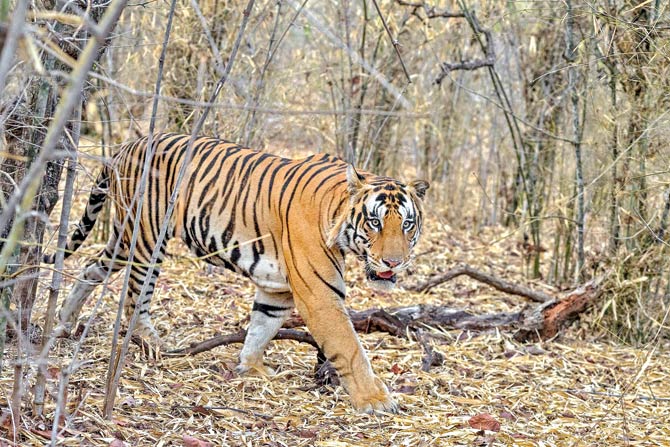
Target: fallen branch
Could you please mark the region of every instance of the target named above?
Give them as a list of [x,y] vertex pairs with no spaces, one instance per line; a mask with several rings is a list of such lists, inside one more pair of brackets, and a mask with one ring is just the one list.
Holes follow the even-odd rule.
[[504,292],[528,298],[536,302],[544,303],[552,300],[553,297],[541,291],[535,291],[526,287],[506,281],[494,276],[475,269],[467,265],[465,265],[450,270],[442,274],[429,279],[422,283],[407,287],[411,291],[422,292],[427,291],[434,287],[457,277],[464,275],[468,276],[480,282],[484,283]]
[[[436,328],[481,331],[496,328],[508,327],[519,322],[522,317],[521,312],[478,315],[473,314],[462,309],[458,309],[442,306],[422,305],[392,308],[387,310],[377,308],[360,311],[349,311],[352,323],[357,332],[361,333],[384,332],[402,338],[408,338],[408,331],[427,326]],[[305,326],[304,321],[299,315],[295,315],[284,324],[285,329]]]
[[[590,306],[601,294],[602,276],[569,293],[560,298],[552,298],[547,295],[548,300],[535,307],[527,307],[517,312],[504,312],[492,314],[476,315],[464,310],[432,305],[420,305],[387,309],[370,309],[363,311],[350,311],[349,314],[355,330],[362,333],[383,332],[402,338],[414,337],[421,345],[426,353],[422,362],[422,370],[427,371],[432,366],[439,365],[445,360],[441,353],[435,352],[422,331],[426,327],[442,329],[456,329],[472,331],[483,331],[495,329],[515,330],[515,339],[519,341],[544,340],[552,338],[557,335],[562,327],[576,318]],[[302,318],[296,315],[287,321],[284,326],[273,339],[278,340],[293,340],[309,344],[317,349],[317,364],[315,368],[315,375],[319,384],[336,384],[336,374],[332,366],[325,358],[312,336],[306,332],[293,329],[304,325]],[[244,342],[246,331],[242,330],[234,334],[220,335],[184,348],[167,352],[165,356],[189,356],[213,349],[218,346]],[[466,267],[460,267],[444,274],[453,277],[474,272],[487,278],[491,277]],[[500,281],[507,290],[514,285],[495,278]]]
[[566,324],[574,320],[582,313],[588,309],[592,303],[596,301],[602,293],[600,286],[605,277],[601,276],[572,291],[560,299],[555,299],[523,312],[519,331],[514,335],[518,341],[543,340],[555,337]]
[[[193,355],[210,350],[221,345],[225,345],[243,343],[246,336],[246,330],[242,330],[236,333],[224,335],[219,335],[199,343],[193,343],[187,348],[183,348],[169,351],[163,355],[167,356],[178,357]],[[307,343],[318,349],[318,345],[311,335],[303,331],[287,329],[281,329],[273,340],[294,340],[300,342]]]

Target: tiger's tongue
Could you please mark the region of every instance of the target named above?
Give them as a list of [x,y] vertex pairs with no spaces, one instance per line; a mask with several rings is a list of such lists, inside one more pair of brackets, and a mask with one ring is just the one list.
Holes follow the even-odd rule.
[[391,271],[388,271],[384,272],[377,272],[377,276],[384,279],[391,279],[394,275],[395,274]]

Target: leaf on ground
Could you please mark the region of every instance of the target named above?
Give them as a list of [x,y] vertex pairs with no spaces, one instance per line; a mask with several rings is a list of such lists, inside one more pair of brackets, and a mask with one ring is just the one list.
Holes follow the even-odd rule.
[[470,418],[468,422],[471,427],[480,430],[487,430],[497,432],[500,430],[501,426],[499,422],[489,414],[485,413],[481,413]]
[[125,447],[126,445],[124,442],[119,439],[114,439],[114,440],[110,442],[109,447]]
[[[33,428],[30,431],[35,434],[46,439],[51,439],[52,431],[50,430],[41,430]],[[60,433],[56,435],[58,439],[62,439],[64,436]]]
[[123,427],[128,426],[130,421],[122,419],[118,419],[114,418],[116,419],[112,419],[112,422],[117,425]]
[[201,414],[204,415],[210,415],[214,413],[212,410],[201,405],[197,405],[191,408],[191,410],[195,413]]
[[317,433],[315,430],[309,429],[300,429],[302,430],[297,430],[296,434],[298,437],[305,438],[313,438],[317,437]]
[[393,364],[391,368],[390,367],[391,372],[392,372],[397,375],[401,374],[403,371],[403,369],[397,364]]
[[395,390],[397,393],[408,394],[412,395],[415,394],[417,386],[406,385],[402,385],[404,386],[401,386]]
[[548,353],[548,351],[537,345],[532,345],[524,348],[527,353],[533,355],[544,355]]
[[182,438],[185,447],[212,447],[212,444],[210,442],[204,441],[201,440],[187,435],[183,435]]
[[46,374],[48,379],[55,380],[59,378],[60,377],[60,373],[61,371],[59,367],[49,367],[47,370],[47,374]]

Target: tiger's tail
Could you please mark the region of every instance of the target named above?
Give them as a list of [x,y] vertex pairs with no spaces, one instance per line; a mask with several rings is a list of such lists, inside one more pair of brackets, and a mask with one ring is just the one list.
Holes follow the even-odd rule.
[[[64,259],[67,258],[79,248],[86,239],[93,227],[108,195],[108,191],[110,182],[110,168],[104,166],[96,180],[96,183],[91,192],[87,203],[85,212],[81,219],[76,225],[76,229],[73,234],[69,239],[64,250]],[[49,264],[55,264],[55,254],[44,255],[43,262]]]

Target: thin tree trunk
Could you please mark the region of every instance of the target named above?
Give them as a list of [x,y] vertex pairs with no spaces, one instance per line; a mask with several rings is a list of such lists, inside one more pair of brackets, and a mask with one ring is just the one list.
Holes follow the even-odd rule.
[[44,405],[46,378],[46,373],[49,352],[54,339],[52,332],[56,315],[56,305],[63,277],[62,272],[64,260],[64,251],[67,241],[69,218],[73,200],[77,158],[77,148],[79,140],[81,117],[81,105],[73,118],[73,128],[72,139],[74,147],[71,155],[66,162],[68,163],[65,186],[63,197],[54,267],[51,284],[50,283],[45,323],[42,335],[41,352],[38,361],[38,370],[34,392],[34,413],[42,416]]
[[[147,149],[144,157],[141,177],[131,204],[130,203],[128,213],[137,216],[141,216],[148,177],[154,154],[154,133],[159,100],[163,78],[163,70],[175,12],[176,0],[172,0],[168,16],[161,52],[158,63],[157,75],[151,113],[151,117],[146,145]],[[120,330],[120,324],[129,290],[129,284],[131,269],[126,267],[123,285],[118,305],[117,314],[114,327],[111,350],[107,373],[105,398],[103,406],[103,413],[106,419],[111,419],[115,397],[122,368],[125,354],[122,347],[118,345]],[[127,261],[128,265],[133,263],[139,231],[140,219],[134,219],[132,235],[128,250],[129,255]],[[152,257],[150,270],[147,274],[142,289],[142,293],[137,298],[138,304],[146,291],[146,285],[150,280],[156,259]],[[132,333],[140,306],[135,306],[135,311],[131,319],[128,323],[128,333]],[[169,221],[170,215],[166,213],[165,222]],[[157,242],[157,247],[161,247],[162,239]],[[175,190],[180,187],[177,183]]]
[[573,141],[573,145],[575,156],[575,179],[577,199],[576,227],[577,235],[577,259],[575,271],[575,282],[578,283],[582,281],[584,274],[585,257],[584,248],[584,231],[585,219],[584,196],[584,182],[582,161],[581,132],[583,123],[580,123],[579,104],[580,99],[577,87],[578,75],[575,63],[576,58],[575,51],[576,51],[574,31],[574,19],[575,15],[571,0],[566,1],[567,12],[565,30],[566,47],[565,58],[569,62],[568,73],[568,89],[570,93],[570,98],[572,121]]
[[62,136],[62,132],[74,109],[81,99],[81,91],[90,69],[93,64],[98,58],[107,38],[126,4],[128,0],[113,0],[107,10],[112,14],[106,13],[99,25],[93,38],[89,40],[82,52],[71,74],[69,82],[62,94],[48,128],[39,154],[26,172],[22,180],[8,199],[5,207],[0,215],[0,228],[5,228],[14,216],[13,211],[26,195],[32,200],[37,192],[44,169],[49,162],[63,157],[63,153],[57,149]]
[[342,104],[344,109],[343,134],[344,135],[342,152],[344,156],[344,160],[350,163],[356,163],[356,156],[353,145],[352,136],[352,122],[353,118],[351,108],[351,102],[353,87],[352,81],[353,79],[353,65],[351,43],[351,36],[350,13],[349,0],[341,0],[342,10],[342,16],[344,24],[344,40],[347,50],[342,50],[342,56],[346,55],[347,64],[342,63],[341,87],[342,95]]
[[243,135],[242,140],[246,146],[250,145],[254,136],[256,117],[256,112],[255,108],[259,105],[259,101],[265,89],[265,77],[270,65],[273,56],[279,43],[276,38],[279,23],[281,15],[281,9],[282,5],[281,1],[277,1],[274,24],[271,33],[265,60],[262,67],[255,85],[255,91],[253,95],[251,103],[252,110],[248,112],[246,121],[242,127]]
[[[619,201],[620,185],[617,168],[619,153],[619,145],[618,136],[619,130],[618,125],[618,121],[616,114],[612,117],[613,123],[611,140],[612,172],[612,178],[610,192],[610,239],[609,248],[611,253],[615,254],[618,250],[620,235],[619,208]],[[607,66],[610,71],[610,78],[609,82],[610,92],[610,101],[613,112],[617,110],[617,70],[611,62]]]

